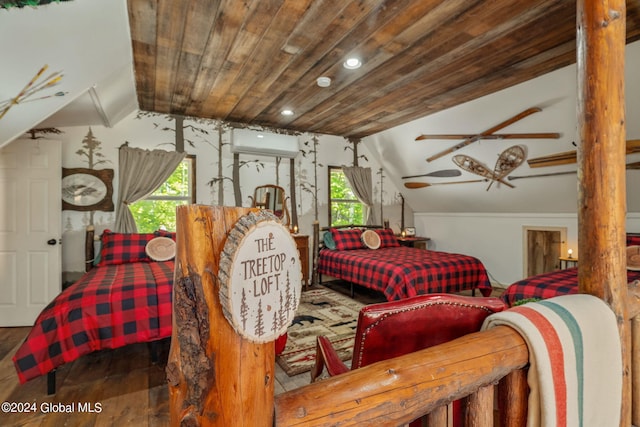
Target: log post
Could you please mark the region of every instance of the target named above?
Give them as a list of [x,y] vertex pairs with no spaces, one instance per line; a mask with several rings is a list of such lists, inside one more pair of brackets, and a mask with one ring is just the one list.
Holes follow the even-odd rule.
[[319,221],[315,220],[312,225],[313,229],[312,248],[312,273],[311,284],[315,285],[320,283],[320,279],[317,267],[319,251],[320,239],[320,232]]
[[627,303],[625,235],[626,219],[625,158],[624,64],[626,33],[626,5],[624,0],[613,0],[605,2],[598,0],[577,0],[577,60],[579,145],[578,150],[578,206],[579,286],[580,292],[594,295],[607,302],[616,315],[621,339],[623,363],[623,383],[621,417],[620,426],[631,426],[630,338]]
[[238,334],[224,316],[219,295],[219,262],[228,234],[240,217],[256,209],[192,205],[177,207],[177,247],[174,289],[173,331],[167,370],[169,389],[170,421],[172,426],[271,426],[273,421],[274,377],[274,346],[272,342],[260,343],[251,342]]
[[493,409],[494,401],[494,385],[489,385],[479,388],[478,390],[467,397],[468,405],[466,413],[466,425],[470,427],[492,427],[494,424],[494,413]]
[[443,426],[448,426],[453,423],[448,423],[449,417],[449,413],[448,409],[450,405],[443,405],[436,408],[424,417],[426,420],[426,425],[430,427]]
[[92,224],[86,227],[85,242],[85,272],[87,272],[93,268],[95,257],[95,244],[94,240],[95,232],[95,228]]
[[526,425],[527,420],[528,398],[529,390],[527,380],[527,368],[512,371],[501,380],[498,385],[499,418],[502,426],[522,426]]

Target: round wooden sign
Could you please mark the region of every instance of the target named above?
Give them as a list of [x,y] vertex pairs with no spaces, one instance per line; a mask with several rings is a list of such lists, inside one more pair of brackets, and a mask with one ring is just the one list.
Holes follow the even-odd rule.
[[288,229],[282,225],[277,217],[268,211],[262,210],[258,212],[252,212],[240,218],[227,238],[219,265],[220,299],[225,316],[237,333],[249,340],[260,343],[272,341],[285,333],[293,318],[299,303],[302,276],[300,259],[296,244]]

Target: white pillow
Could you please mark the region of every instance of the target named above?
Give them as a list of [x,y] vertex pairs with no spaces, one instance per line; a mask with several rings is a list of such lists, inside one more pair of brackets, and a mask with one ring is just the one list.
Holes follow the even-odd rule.
[[145,247],[145,252],[152,260],[157,261],[166,261],[174,258],[176,253],[176,244],[174,240],[168,237],[155,237],[149,241]]
[[367,230],[362,233],[361,238],[362,241],[365,246],[370,249],[378,249],[381,244],[381,240],[379,234],[372,230]]
[[640,271],[640,246],[628,246],[626,249],[627,270]]

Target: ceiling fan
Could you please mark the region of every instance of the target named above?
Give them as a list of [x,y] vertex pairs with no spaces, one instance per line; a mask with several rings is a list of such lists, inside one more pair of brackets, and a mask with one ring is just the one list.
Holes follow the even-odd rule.
[[542,111],[540,107],[532,107],[481,133],[477,134],[453,134],[449,135],[439,134],[434,134],[430,135],[424,134],[417,137],[416,141],[432,139],[463,139],[463,141],[448,149],[440,152],[426,159],[428,163],[460,149],[474,142],[484,139],[558,139],[561,135],[558,133],[518,133],[496,134],[496,132],[516,122],[521,120],[530,115]]

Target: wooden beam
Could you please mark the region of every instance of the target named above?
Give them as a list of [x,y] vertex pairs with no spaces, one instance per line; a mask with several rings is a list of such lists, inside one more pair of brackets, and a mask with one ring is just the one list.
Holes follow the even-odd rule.
[[579,292],[595,295],[608,303],[617,317],[622,348],[623,366],[623,388],[620,426],[631,426],[631,401],[630,360],[631,348],[627,302],[625,238],[626,202],[625,171],[625,138],[624,83],[625,29],[626,6],[624,0],[613,0],[606,2],[598,0],[577,0],[577,59],[579,148],[578,153],[578,243],[580,256],[579,273]]
[[[571,151],[564,152],[528,159],[527,162],[531,168],[552,166],[577,163],[577,153],[576,149]],[[640,152],[640,140],[635,139],[626,141],[626,154],[631,154]]]
[[171,348],[167,368],[171,425],[224,426],[238,425],[272,427],[275,368],[274,342],[259,344],[242,338],[225,318],[220,301],[218,273],[220,256],[229,233],[239,218],[252,209],[196,205],[186,205],[177,207],[177,247],[173,304],[173,324]]
[[481,388],[495,383],[514,370],[523,368],[528,362],[528,350],[524,339],[511,327],[499,326],[488,330],[468,335],[443,344],[360,368],[280,394],[275,399],[275,417],[277,426],[359,426],[364,425],[395,426],[407,423],[451,401],[465,397]]

